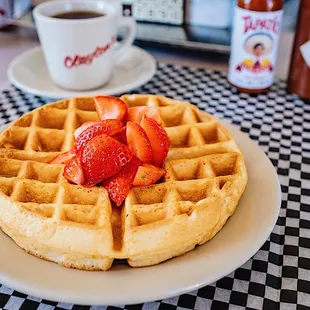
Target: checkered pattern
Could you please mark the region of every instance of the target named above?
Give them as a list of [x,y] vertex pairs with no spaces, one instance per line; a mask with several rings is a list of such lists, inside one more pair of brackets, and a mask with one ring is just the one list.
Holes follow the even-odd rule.
[[[117,306],[87,307],[51,302],[27,296],[0,285],[0,308],[12,310],[21,309],[25,310],[38,309],[42,310],[59,309],[109,309],[155,310],[194,309],[203,310],[208,309],[223,310],[228,309],[301,310],[310,309],[310,106],[293,95],[287,94],[285,90],[286,85],[283,81],[277,82],[269,93],[256,96],[235,93],[229,86],[223,73],[201,69],[189,68],[163,64],[159,64],[156,76],[147,84],[132,92],[162,94],[173,98],[187,100],[204,110],[221,118],[226,118],[259,143],[262,149],[266,152],[276,168],[280,178],[283,193],[281,212],[275,228],[267,241],[254,257],[234,272],[213,284],[184,295],[156,302],[130,306]],[[0,126],[15,119],[22,114],[51,100],[27,94],[11,86],[0,93]]]

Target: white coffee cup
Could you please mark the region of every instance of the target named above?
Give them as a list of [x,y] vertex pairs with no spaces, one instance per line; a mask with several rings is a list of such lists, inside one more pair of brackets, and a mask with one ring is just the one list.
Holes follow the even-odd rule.
[[[47,65],[49,73],[54,83],[61,87],[74,90],[84,90],[96,88],[103,85],[109,81],[115,64],[129,52],[129,48],[133,43],[135,35],[135,22],[133,18],[120,16],[118,8],[110,2],[99,0],[90,0],[86,1],[76,0],[56,0],[42,3],[35,7],[33,13],[39,37]],[[69,11],[94,11],[105,15],[86,19],[59,19],[52,16]],[[120,44],[115,44],[117,33],[119,27],[125,27],[129,30],[127,35]]]

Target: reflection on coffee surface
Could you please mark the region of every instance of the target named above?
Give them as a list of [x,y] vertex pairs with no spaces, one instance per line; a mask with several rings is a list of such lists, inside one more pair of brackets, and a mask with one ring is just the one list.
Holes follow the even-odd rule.
[[59,13],[51,17],[62,19],[86,19],[104,16],[105,14],[99,12],[93,11],[83,10],[78,11],[72,11]]

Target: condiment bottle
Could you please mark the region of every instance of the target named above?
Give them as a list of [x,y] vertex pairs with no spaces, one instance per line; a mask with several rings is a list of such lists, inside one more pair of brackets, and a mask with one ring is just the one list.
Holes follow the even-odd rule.
[[277,57],[278,46],[281,29],[283,10],[283,0],[238,0],[235,10],[231,43],[231,52],[230,57],[228,79],[231,85],[235,87],[240,91],[250,93],[259,93],[268,91],[274,80],[275,68]]
[[300,5],[297,25],[296,26],[296,30],[294,44],[292,53],[289,73],[288,80],[288,91],[294,93],[298,94],[301,98],[306,99],[310,99],[310,0],[301,0]]

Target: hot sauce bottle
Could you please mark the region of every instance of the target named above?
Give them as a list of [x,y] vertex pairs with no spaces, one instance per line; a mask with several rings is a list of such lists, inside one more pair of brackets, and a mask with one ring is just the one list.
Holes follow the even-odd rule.
[[283,0],[238,0],[235,10],[231,43],[231,50],[229,66],[228,81],[241,92],[254,93],[260,93],[268,91],[274,80],[275,68],[277,57],[278,46],[281,29],[283,10]]

